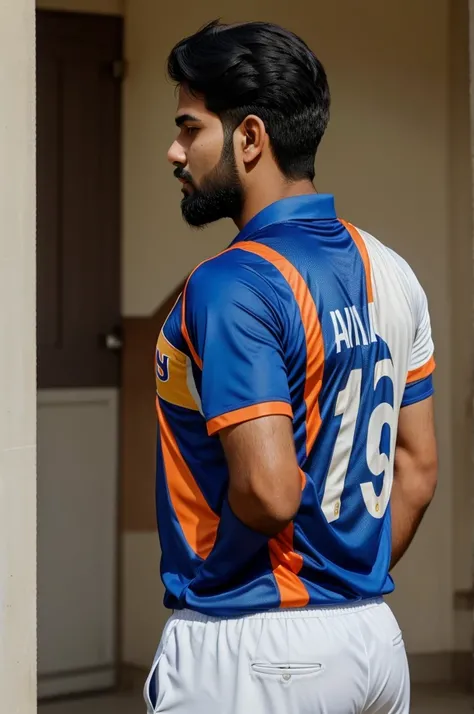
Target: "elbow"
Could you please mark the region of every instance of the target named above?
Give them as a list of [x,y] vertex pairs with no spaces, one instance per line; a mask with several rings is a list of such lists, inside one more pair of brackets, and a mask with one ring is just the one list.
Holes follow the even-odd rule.
[[263,499],[254,500],[254,509],[249,511],[250,518],[253,518],[251,527],[255,530],[260,532],[272,538],[275,537],[286,529],[293,520],[299,509],[300,503],[300,499],[295,499],[283,501],[277,498],[261,500]]
[[438,481],[438,476],[437,465],[433,466],[433,467],[426,471],[425,476],[423,489],[422,487],[420,495],[422,502],[422,504],[425,508],[429,506],[435,495],[436,490]]
[[249,487],[244,494],[229,490],[229,499],[231,508],[241,521],[253,530],[264,534],[270,537],[275,537],[284,530],[292,521],[300,508],[301,498],[301,486],[299,480],[296,486],[274,487],[267,491],[257,488]]
[[423,512],[429,505],[433,499],[437,486],[438,464],[437,452],[435,448],[419,448],[415,450],[398,446],[395,455],[394,486],[402,495],[407,507]]
[[420,503],[420,508],[427,508],[433,499],[436,491],[438,480],[438,462],[437,457],[434,453],[430,458],[425,459],[419,463],[417,471],[418,475],[417,480]]
[[291,497],[284,498],[279,496],[267,499],[259,499],[258,508],[261,514],[263,520],[270,524],[271,535],[276,535],[285,529],[294,519],[299,509],[301,501],[301,491],[296,495],[292,494]]
[[409,475],[411,481],[406,481],[404,490],[407,489],[411,495],[410,499],[414,507],[418,510],[422,512],[426,510],[434,498],[438,481],[438,467],[436,459],[432,459],[416,465]]

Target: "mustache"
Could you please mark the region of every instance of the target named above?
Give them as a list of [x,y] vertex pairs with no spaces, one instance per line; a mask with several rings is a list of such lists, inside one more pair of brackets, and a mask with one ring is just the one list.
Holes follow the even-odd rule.
[[193,185],[193,181],[191,176],[186,170],[181,167],[177,167],[174,171],[173,174],[176,179],[179,179],[187,182]]

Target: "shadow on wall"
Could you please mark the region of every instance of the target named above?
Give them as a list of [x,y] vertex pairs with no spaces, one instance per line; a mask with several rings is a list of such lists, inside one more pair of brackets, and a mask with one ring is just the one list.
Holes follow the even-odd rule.
[[155,494],[155,465],[156,431],[154,357],[156,341],[160,331],[168,315],[184,286],[184,280],[168,297],[150,317],[124,318],[124,345],[122,367],[121,446],[122,479],[121,498],[121,531],[126,532],[148,532],[156,530]]

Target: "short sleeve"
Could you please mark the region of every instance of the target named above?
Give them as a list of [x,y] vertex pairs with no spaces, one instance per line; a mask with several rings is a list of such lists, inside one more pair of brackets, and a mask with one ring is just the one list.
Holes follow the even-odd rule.
[[282,340],[284,327],[276,293],[269,279],[252,265],[253,256],[235,255],[244,251],[230,251],[201,265],[190,277],[183,296],[183,333],[195,362],[202,372],[200,386],[202,410],[207,423],[208,432],[211,436],[224,428],[256,418],[275,414],[293,417]]
[[402,402],[402,407],[410,405],[428,398],[434,393],[433,380],[432,376],[435,369],[434,346],[432,338],[430,317],[426,294],[414,275],[412,275],[413,297],[413,309],[416,327],[405,391]]

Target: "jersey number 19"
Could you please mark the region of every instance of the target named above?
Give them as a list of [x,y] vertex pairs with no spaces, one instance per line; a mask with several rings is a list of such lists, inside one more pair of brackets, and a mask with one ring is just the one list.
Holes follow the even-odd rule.
[[[336,403],[335,416],[342,416],[341,422],[326,480],[322,504],[322,509],[329,523],[339,520],[343,506],[343,493],[352,452],[361,403],[362,383],[362,369],[358,368],[351,371],[345,388],[339,392]],[[389,455],[380,451],[383,426],[388,425],[392,436],[395,432],[395,412],[393,406],[386,401],[382,401],[373,408],[369,418],[366,439],[366,458],[368,467],[373,476],[382,479],[382,486],[378,496],[371,480],[360,484],[361,495],[369,514],[378,520],[383,517],[389,502],[393,478],[393,449],[389,448]],[[374,392],[383,377],[389,378],[393,385],[394,370],[392,360],[386,358],[375,363],[374,374]]]

